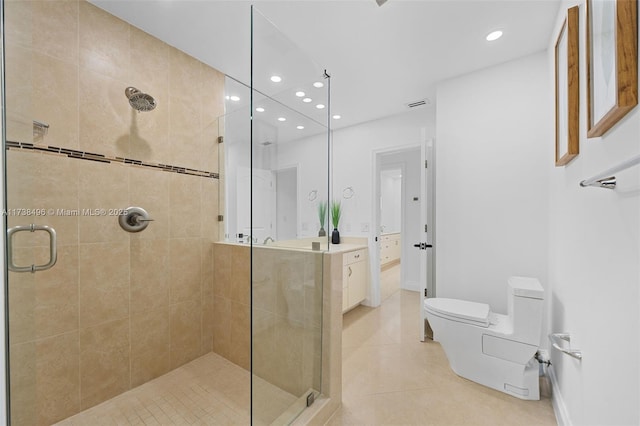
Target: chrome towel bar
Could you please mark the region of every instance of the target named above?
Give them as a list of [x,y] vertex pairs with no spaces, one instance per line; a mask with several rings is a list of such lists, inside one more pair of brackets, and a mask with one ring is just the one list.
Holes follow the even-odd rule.
[[580,182],[580,187],[585,187],[592,186],[610,189],[615,189],[616,185],[616,180],[615,173],[616,173],[636,165],[640,164],[640,154],[634,157],[604,171],[588,179],[586,179]]
[[[549,339],[551,342],[553,347],[559,351],[579,360],[583,359],[582,358],[582,354],[581,350],[571,348],[570,345],[571,338],[570,334],[566,333],[554,333],[549,335]],[[561,345],[561,339],[569,343],[569,348],[563,348]]]

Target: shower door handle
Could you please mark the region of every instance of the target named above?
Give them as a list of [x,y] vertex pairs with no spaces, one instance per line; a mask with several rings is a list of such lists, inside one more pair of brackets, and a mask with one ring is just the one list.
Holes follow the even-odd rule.
[[[49,269],[55,265],[57,261],[57,238],[55,229],[45,225],[30,224],[28,225],[15,226],[7,230],[8,270],[15,272],[30,272],[34,273],[38,271],[43,271]],[[48,232],[50,241],[49,248],[50,254],[48,263],[42,265],[18,266],[14,264],[13,257],[13,236],[19,232],[25,232],[27,231],[31,232],[40,231]]]

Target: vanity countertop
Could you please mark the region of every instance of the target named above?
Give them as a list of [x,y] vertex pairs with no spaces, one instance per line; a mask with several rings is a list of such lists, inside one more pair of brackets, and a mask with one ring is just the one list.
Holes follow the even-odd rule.
[[368,248],[366,245],[350,243],[345,243],[343,244],[330,244],[329,251],[331,253],[341,253],[353,251],[361,249],[365,249]]
[[[329,244],[329,249],[327,252],[327,241],[325,240],[320,242],[320,252],[337,253],[343,253],[368,248],[365,238],[342,237],[343,242],[339,244]],[[254,244],[254,247],[259,248],[266,248],[286,250],[295,250],[312,251],[312,242],[319,242],[317,237],[297,240],[279,241],[265,245],[258,244]],[[245,246],[250,248],[250,244],[244,243],[228,242],[220,241],[213,244],[224,244]]]

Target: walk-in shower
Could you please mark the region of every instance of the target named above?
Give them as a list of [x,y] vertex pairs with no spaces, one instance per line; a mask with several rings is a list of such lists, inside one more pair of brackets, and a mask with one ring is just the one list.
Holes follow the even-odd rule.
[[[260,14],[253,12],[253,87],[229,82],[222,73],[84,0],[4,2],[3,117],[6,123],[3,140],[6,210],[3,230],[14,229],[7,256],[17,268],[6,271],[9,422],[16,426],[63,424],[117,424],[154,419],[158,424],[288,424],[322,393],[323,253],[306,246],[305,236],[315,233],[315,207],[305,196],[312,186],[321,198],[328,199],[328,118],[294,103],[288,95],[303,87],[328,106],[328,80],[317,66]],[[235,222],[249,238],[240,244],[223,242]],[[296,151],[303,145],[318,152],[315,165],[302,164]],[[269,87],[268,60],[284,77],[279,87]],[[236,84],[243,92],[224,102]],[[46,123],[46,130],[34,132],[34,123]],[[316,80],[324,81],[324,91],[313,87]],[[252,245],[257,240],[270,242],[264,248]],[[265,115],[252,117],[258,106]],[[243,207],[232,213],[226,206]]]

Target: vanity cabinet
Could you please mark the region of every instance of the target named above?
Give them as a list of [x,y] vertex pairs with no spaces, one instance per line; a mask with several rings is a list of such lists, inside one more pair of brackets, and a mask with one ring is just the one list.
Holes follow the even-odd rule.
[[343,295],[342,310],[344,312],[361,303],[366,298],[368,286],[368,258],[366,249],[343,253]]
[[400,233],[394,233],[392,234],[387,234],[381,235],[380,240],[380,265],[381,267],[396,261],[399,261],[401,256],[401,244]]

